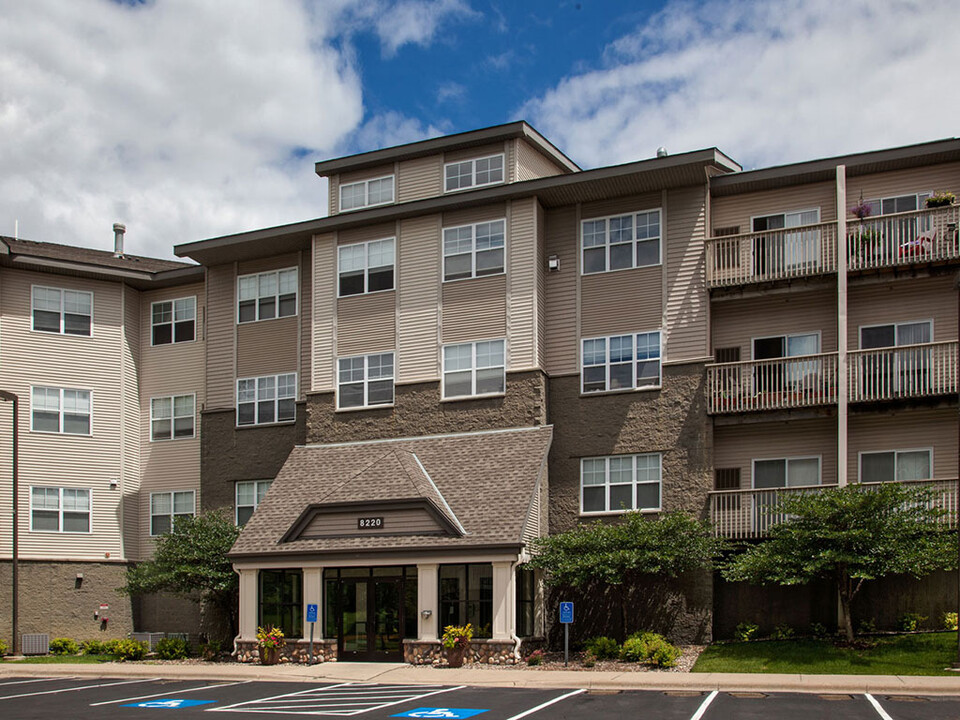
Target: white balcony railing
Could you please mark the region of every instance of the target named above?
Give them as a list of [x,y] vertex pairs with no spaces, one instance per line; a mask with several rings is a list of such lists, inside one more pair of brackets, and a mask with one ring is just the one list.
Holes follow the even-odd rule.
[[712,414],[734,413],[804,407],[833,404],[837,401],[837,353],[828,353],[775,359],[707,365],[708,412]]
[[960,258],[960,247],[958,243],[958,220],[960,216],[960,206],[954,205],[945,207],[849,220],[847,227],[847,245],[848,269],[857,270]]
[[888,348],[849,351],[848,356],[849,402],[883,401],[904,398],[957,394],[958,390],[957,375],[958,341],[905,345]]
[[[731,539],[748,539],[765,537],[773,526],[789,519],[785,514],[776,512],[780,499],[789,494],[818,491],[836,485],[817,485],[798,487],[715,491],[710,493],[710,520],[715,536]],[[945,509],[947,513],[942,520],[950,527],[955,527],[958,507],[958,479],[952,478],[910,481],[903,484],[931,487],[932,493],[931,505]],[[863,483],[866,487],[879,485],[879,483]]]

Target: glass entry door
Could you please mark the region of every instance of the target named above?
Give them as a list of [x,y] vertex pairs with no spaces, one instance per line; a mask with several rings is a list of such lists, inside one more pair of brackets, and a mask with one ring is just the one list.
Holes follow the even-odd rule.
[[386,661],[402,661],[402,620],[403,606],[401,595],[401,583],[399,579],[372,578],[345,578],[340,584],[340,593],[337,623],[338,627],[339,657],[345,660]]

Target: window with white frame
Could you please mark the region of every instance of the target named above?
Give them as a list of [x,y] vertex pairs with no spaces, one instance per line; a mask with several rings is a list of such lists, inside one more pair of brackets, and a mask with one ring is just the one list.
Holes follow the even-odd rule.
[[644,333],[584,339],[582,347],[582,392],[586,393],[659,387],[661,383],[661,364],[660,331],[653,331]]
[[339,297],[389,290],[394,288],[395,243],[393,238],[338,246]]
[[443,346],[443,398],[449,398],[501,394],[505,392],[505,340],[493,340]]
[[661,505],[661,491],[662,457],[660,453],[581,458],[581,513],[618,512],[633,510],[659,511]]
[[150,536],[157,536],[167,533],[174,529],[177,518],[195,515],[195,494],[193,490],[150,493]]
[[922,449],[918,450],[897,450],[877,452],[860,452],[860,483],[922,480],[930,479],[932,475],[932,449]]
[[257,481],[242,481],[236,483],[236,526],[242,526],[246,524],[266,494],[272,482],[271,480],[259,480]]
[[339,185],[340,210],[345,211],[394,202],[394,175],[346,184]]
[[582,274],[588,274],[660,264],[661,218],[660,209],[635,213],[585,220],[581,224],[582,257]]
[[31,388],[31,429],[36,432],[87,435],[91,435],[91,391],[65,388],[36,386]]
[[296,373],[237,379],[237,425],[241,426],[293,421],[295,417],[296,390],[297,378]]
[[37,331],[69,335],[92,336],[92,316],[93,296],[91,292],[32,286],[32,329]]
[[758,489],[811,486],[821,484],[821,461],[820,456],[812,457],[783,458],[754,460],[752,478],[753,488]]
[[338,358],[338,408],[343,409],[392,404],[394,400],[394,353],[390,352],[342,358]]
[[31,487],[30,501],[31,505],[31,530],[36,531],[71,533],[90,533],[91,515],[90,489],[84,489],[53,487]]
[[505,219],[443,229],[444,277],[445,281],[503,273],[504,267]]
[[444,167],[445,188],[447,192],[504,182],[504,154],[490,156],[458,162],[447,163]]
[[194,341],[196,334],[196,296],[165,301],[151,303],[151,344],[155,346],[159,345]]
[[296,268],[288,268],[280,270],[240,276],[238,280],[238,322],[243,323],[292,316],[297,314],[297,284],[298,272]]
[[925,191],[896,196],[871,198],[863,201],[863,204],[870,208],[870,215],[886,215],[919,210],[924,208],[926,200],[933,194],[929,191]]
[[187,395],[151,398],[151,441],[191,438],[195,437],[195,394]]

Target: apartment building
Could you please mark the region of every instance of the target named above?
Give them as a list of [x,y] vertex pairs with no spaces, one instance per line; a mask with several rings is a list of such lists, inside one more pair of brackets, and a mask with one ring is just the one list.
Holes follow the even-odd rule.
[[[204,402],[203,267],[123,254],[123,227],[118,226],[115,253],[0,237],[0,389],[18,396],[18,502],[19,632],[88,639],[123,637],[137,626],[174,631],[196,630],[197,612],[194,605],[171,599],[146,598],[139,604],[116,592],[130,563],[150,556],[155,536],[167,530],[179,515],[194,512],[200,490],[199,410]],[[0,559],[0,636],[11,641],[12,599],[12,401],[0,402]]]

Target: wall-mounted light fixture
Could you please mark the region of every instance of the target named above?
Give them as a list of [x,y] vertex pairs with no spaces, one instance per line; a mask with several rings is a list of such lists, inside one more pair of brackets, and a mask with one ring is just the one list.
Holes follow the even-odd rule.
[[430,618],[432,614],[432,610],[428,609],[423,609],[425,610],[421,610],[421,614],[424,619]]
[[558,255],[554,254],[548,257],[548,271],[553,272],[558,272],[560,269],[560,259]]

